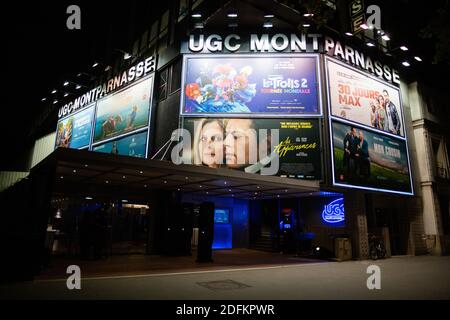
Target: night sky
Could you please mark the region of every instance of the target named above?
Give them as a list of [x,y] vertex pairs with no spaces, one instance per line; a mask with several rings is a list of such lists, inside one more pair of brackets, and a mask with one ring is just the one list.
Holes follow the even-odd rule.
[[[99,58],[114,57],[111,53],[116,48],[131,51],[132,40],[152,24],[147,17],[159,15],[163,10],[153,1],[137,1],[129,0],[122,2],[100,1],[63,1],[16,1],[3,10],[2,30],[6,45],[7,56],[4,62],[7,69],[7,87],[2,90],[7,100],[3,104],[1,133],[3,150],[0,162],[0,170],[21,170],[16,160],[21,151],[32,146],[26,139],[27,129],[36,117],[44,109],[43,96],[52,101],[55,97],[50,94],[53,88],[62,89],[64,80],[74,80],[77,73],[81,71],[90,72],[93,62]],[[422,40],[418,37],[419,30],[435,17],[435,12],[441,1],[432,1],[424,2],[401,0],[403,1],[377,1],[381,4],[383,29],[390,30],[393,41],[401,39],[407,42],[410,47],[427,59],[424,63],[430,63],[433,55],[433,43]],[[66,25],[66,8],[73,3],[80,6],[82,15],[81,30],[67,30]],[[367,6],[371,1],[365,0]]]

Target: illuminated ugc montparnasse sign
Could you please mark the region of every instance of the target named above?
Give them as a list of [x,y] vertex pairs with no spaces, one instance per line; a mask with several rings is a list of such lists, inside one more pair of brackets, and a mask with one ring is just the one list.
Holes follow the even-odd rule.
[[99,99],[112,92],[134,81],[144,77],[148,74],[155,71],[155,60],[153,56],[147,58],[144,60],[137,63],[128,69],[110,79],[99,86],[85,93],[69,103],[60,108],[58,114],[58,119],[62,118],[93,103]]
[[372,60],[369,56],[328,36],[320,34],[288,34],[279,33],[275,34],[252,34],[246,35],[230,34],[226,35],[212,34],[208,35],[200,34],[191,34],[187,46],[183,51],[191,53],[249,52],[250,53],[263,52],[276,53],[280,52],[301,53],[323,53],[345,61],[350,64],[369,72],[392,83],[399,85],[400,80],[398,71],[376,60]]

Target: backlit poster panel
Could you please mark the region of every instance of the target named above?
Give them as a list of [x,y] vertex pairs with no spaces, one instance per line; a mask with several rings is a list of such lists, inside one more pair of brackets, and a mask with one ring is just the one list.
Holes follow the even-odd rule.
[[94,112],[94,106],[91,106],[81,111],[71,115],[59,121],[57,125],[55,148],[68,148],[77,149],[89,146],[91,137],[92,125],[93,118]]
[[332,122],[332,144],[333,148],[332,153],[332,157],[334,165],[333,169],[334,173],[333,179],[335,185],[373,190],[387,191],[405,194],[413,194],[411,175],[406,142],[405,140],[382,134],[364,128],[359,126],[354,126],[334,120]]
[[[191,149],[183,154],[184,162],[215,168],[226,168],[240,170],[244,172],[300,179],[321,180],[321,150],[319,121],[315,119],[260,119],[238,118],[185,118],[183,128],[188,130],[192,138]],[[271,167],[275,170],[265,174],[262,168]],[[278,129],[278,138],[274,133]]]
[[97,109],[93,142],[95,143],[129,133],[149,125],[150,104],[153,82],[153,76],[136,84],[131,87],[105,98],[97,103]]
[[403,113],[399,89],[353,68],[344,65],[331,59],[327,59],[327,66],[330,110],[333,117],[337,117],[392,134],[404,137],[405,133],[403,119]]
[[203,116],[208,115],[229,117],[235,115],[253,117],[281,114],[289,116],[317,116],[322,114],[321,109],[318,64],[318,57],[310,55],[234,55],[210,55],[206,56],[196,55],[186,55],[184,59],[181,111],[182,115]]
[[113,154],[144,158],[146,157],[147,133],[145,130],[144,132],[135,134],[107,142],[103,144],[97,145],[93,147],[93,151],[98,152]]

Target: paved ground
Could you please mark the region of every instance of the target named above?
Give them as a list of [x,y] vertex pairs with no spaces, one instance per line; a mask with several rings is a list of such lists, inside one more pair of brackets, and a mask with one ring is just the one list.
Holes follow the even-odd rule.
[[[0,287],[0,297],[12,299],[28,298],[37,299],[179,299],[183,300],[208,299],[250,299],[265,300],[288,299],[450,299],[450,257],[397,257],[380,261],[361,261],[296,264],[256,268],[245,268],[223,271],[215,270],[166,274],[153,274],[145,276],[130,276],[82,279],[82,289],[78,291],[68,291],[64,280],[45,280],[9,285]],[[381,290],[368,290],[366,286],[367,277],[366,270],[370,264],[377,264],[381,269]]]
[[241,248],[231,250],[215,250],[213,254],[214,263],[196,263],[196,253],[194,250],[192,256],[178,256],[136,255],[114,255],[106,259],[90,261],[85,261],[77,259],[60,257],[52,259],[50,267],[45,270],[39,277],[39,280],[48,279],[55,279],[66,278],[66,270],[68,265],[76,265],[80,266],[84,277],[102,277],[136,275],[162,273],[221,270],[233,268],[266,267],[295,264],[324,262],[319,260],[301,258],[293,255],[265,252]]

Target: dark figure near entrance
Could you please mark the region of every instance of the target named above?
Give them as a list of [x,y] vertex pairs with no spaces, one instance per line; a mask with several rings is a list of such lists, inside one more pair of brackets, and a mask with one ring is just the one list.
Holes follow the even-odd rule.
[[198,253],[197,262],[213,262],[212,257],[212,247],[214,235],[214,211],[215,207],[213,202],[203,202],[200,207],[199,224],[198,249]]
[[344,138],[343,143],[344,147],[343,166],[344,168],[345,180],[350,180],[355,177],[358,170],[359,150],[358,146],[360,142],[356,132],[356,128],[352,127],[350,132],[348,132]]
[[360,161],[359,166],[360,170],[360,174],[364,179],[368,179],[370,176],[371,172],[371,168],[368,143],[364,138],[364,134],[361,130],[359,133],[359,141],[360,139],[359,147]]

